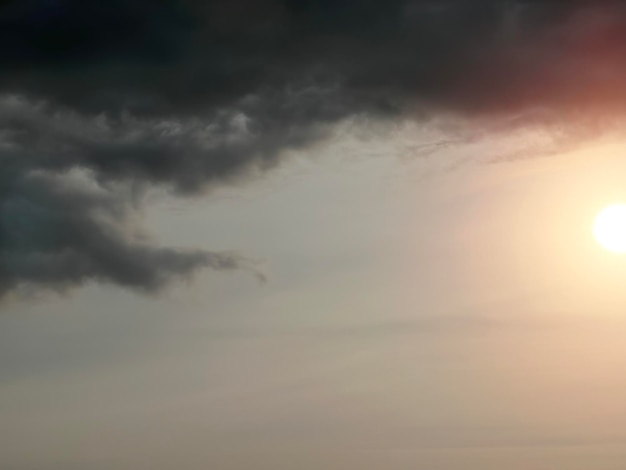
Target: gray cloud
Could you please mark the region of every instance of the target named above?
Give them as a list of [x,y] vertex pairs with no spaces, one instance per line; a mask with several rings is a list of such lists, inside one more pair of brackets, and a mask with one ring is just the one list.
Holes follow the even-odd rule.
[[0,229],[2,250],[0,254],[0,296],[24,286],[44,286],[60,290],[89,281],[111,282],[147,291],[158,289],[176,276],[189,274],[199,268],[208,267],[219,270],[240,269],[253,269],[253,265],[242,257],[231,253],[214,253],[203,251],[183,251],[152,246],[148,238],[131,225],[135,212],[127,199],[111,190],[88,186],[70,175],[58,176],[47,173],[31,174],[11,178],[10,189],[3,191],[0,207]]
[[[159,248],[134,225],[145,191],[156,185],[186,196],[278,166],[287,150],[300,148],[325,137],[334,124],[355,115],[381,120],[400,118],[426,120],[443,114],[488,124],[484,130],[505,121],[505,128],[538,123],[536,109],[546,110],[563,125],[579,129],[582,115],[589,136],[596,132],[591,124],[622,117],[625,107],[626,73],[626,8],[618,2],[403,0],[236,0],[207,2],[198,0],[106,0],[8,0],[0,5],[0,200],[0,296],[22,287],[67,288],[89,281],[111,282],[144,290],[156,289],[172,279],[204,267],[219,269],[251,268],[251,263],[237,254]],[[466,142],[468,137],[455,135],[441,146]]]

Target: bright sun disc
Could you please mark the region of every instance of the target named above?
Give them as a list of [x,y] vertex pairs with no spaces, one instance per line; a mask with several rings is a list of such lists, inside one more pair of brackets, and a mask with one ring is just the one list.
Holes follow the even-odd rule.
[[616,204],[608,207],[601,211],[595,220],[594,229],[594,235],[598,242],[606,249],[615,253],[626,253],[626,204]]

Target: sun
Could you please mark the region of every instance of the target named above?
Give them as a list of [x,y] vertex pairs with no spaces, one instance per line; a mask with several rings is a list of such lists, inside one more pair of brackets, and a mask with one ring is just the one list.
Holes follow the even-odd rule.
[[626,253],[626,204],[614,204],[603,209],[596,218],[593,231],[596,239],[605,249],[615,253]]

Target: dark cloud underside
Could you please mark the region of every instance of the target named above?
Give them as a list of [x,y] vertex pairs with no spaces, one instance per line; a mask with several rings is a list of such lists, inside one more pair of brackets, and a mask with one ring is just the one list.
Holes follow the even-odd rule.
[[23,286],[64,288],[95,280],[150,290],[202,267],[233,270],[250,264],[234,253],[188,252],[158,247],[132,225],[142,192],[156,184],[186,195],[277,165],[286,150],[305,146],[323,137],[333,124],[353,115],[382,119],[425,119],[441,113],[483,120],[532,116],[535,109],[548,110],[566,120],[578,115],[620,119],[626,107],[626,8],[621,2],[350,0],[150,0],[17,0],[0,2],[0,284],[0,296]]

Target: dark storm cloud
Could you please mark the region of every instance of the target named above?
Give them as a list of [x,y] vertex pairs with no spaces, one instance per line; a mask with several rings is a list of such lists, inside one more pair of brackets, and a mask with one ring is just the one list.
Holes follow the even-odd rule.
[[560,122],[593,116],[598,120],[624,113],[626,82],[626,8],[618,2],[351,0],[5,0],[0,6],[0,295],[22,286],[69,287],[94,279],[144,289],[155,289],[175,276],[188,274],[201,267],[232,269],[249,266],[249,261],[232,254],[181,251],[156,247],[132,225],[142,193],[155,184],[186,195],[278,165],[286,150],[303,147],[323,137],[333,124],[353,115],[382,119],[405,118],[423,120],[444,113],[472,120],[504,120],[522,125],[537,118],[536,109],[559,116]]

